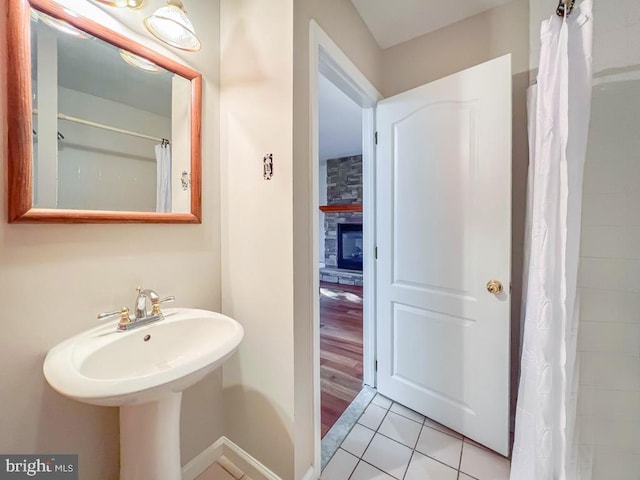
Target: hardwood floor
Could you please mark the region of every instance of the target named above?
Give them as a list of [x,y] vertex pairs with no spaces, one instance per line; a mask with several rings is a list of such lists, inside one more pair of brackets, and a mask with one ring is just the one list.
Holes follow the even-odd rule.
[[321,421],[323,437],[340,416],[362,388],[363,378],[363,342],[362,287],[343,285],[321,282],[320,289],[320,364],[321,386]]

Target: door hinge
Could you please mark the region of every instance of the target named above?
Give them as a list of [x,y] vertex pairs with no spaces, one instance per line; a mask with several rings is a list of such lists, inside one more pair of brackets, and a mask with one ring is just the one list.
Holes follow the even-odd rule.
[[374,135],[375,142],[376,146],[378,143],[378,132],[376,131]]
[[378,258],[378,247],[376,246],[374,250],[374,254],[376,261]]
[[378,362],[376,359],[374,369],[377,373],[378,369]]

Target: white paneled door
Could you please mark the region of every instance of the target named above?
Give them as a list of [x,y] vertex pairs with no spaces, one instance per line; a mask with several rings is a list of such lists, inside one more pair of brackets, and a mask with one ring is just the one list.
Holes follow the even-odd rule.
[[505,455],[509,448],[510,312],[511,210],[511,63],[508,55],[382,101],[378,104],[377,231],[377,332],[378,388],[381,393]]

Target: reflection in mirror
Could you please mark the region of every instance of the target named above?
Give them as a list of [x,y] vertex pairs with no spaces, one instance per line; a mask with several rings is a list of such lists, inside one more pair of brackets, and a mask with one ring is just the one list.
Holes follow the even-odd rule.
[[181,172],[189,169],[190,81],[135,55],[32,9],[31,14],[31,56],[33,121],[33,207],[58,209],[188,213],[190,209],[190,191],[181,189]]
[[[125,27],[113,30],[69,10],[53,0],[7,0],[7,87],[11,94],[7,96],[8,157],[7,168],[8,222],[77,223],[201,223],[201,141],[202,77],[200,73],[149,48],[120,33]],[[182,188],[184,171],[191,180],[189,188]]]

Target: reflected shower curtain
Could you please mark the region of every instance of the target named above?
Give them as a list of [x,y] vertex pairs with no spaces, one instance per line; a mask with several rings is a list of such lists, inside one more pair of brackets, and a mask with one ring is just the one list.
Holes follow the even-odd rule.
[[516,415],[515,440],[510,480],[573,480],[577,478],[574,428],[575,424],[578,371],[576,367],[576,348],[579,307],[577,287],[581,218],[582,188],[591,99],[592,0],[583,0],[567,19],[553,16],[542,24],[540,65],[537,84],[530,93],[530,158],[524,285],[524,329],[521,374]]
[[155,146],[155,150],[157,169],[157,174],[156,178],[157,184],[156,211],[159,212],[171,212],[172,193],[171,188],[171,148],[169,144],[160,144]]

